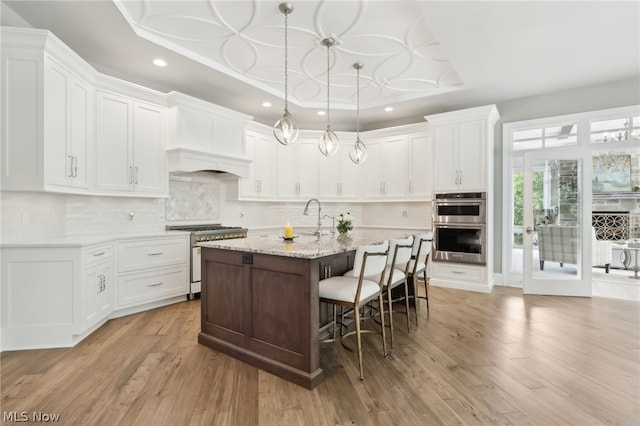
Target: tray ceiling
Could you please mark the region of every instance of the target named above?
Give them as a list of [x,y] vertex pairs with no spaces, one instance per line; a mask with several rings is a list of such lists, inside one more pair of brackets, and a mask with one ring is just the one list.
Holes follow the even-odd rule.
[[[331,109],[354,110],[356,95],[356,72],[352,65],[356,62],[362,63],[360,100],[361,108],[378,107],[462,88],[462,83],[453,65],[430,29],[425,16],[413,1],[388,2],[384,1],[300,1],[291,3],[295,9],[288,16],[288,100],[299,106],[323,109],[327,104],[327,52],[321,41],[329,36],[337,42],[330,50]],[[279,10],[280,1],[162,1],[129,0],[114,2],[137,35],[277,96],[284,97],[284,16]]]

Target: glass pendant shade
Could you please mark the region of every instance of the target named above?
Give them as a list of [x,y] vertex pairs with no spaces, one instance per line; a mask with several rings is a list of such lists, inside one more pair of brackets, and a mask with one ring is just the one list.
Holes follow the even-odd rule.
[[361,141],[360,136],[359,127],[360,93],[360,87],[359,83],[360,79],[360,71],[364,65],[360,63],[354,63],[353,66],[357,71],[357,90],[356,94],[357,128],[357,134],[356,141],[353,148],[349,154],[349,156],[353,163],[357,164],[361,164],[366,160],[367,154],[367,150],[365,144]]
[[353,148],[349,154],[351,160],[356,164],[362,163],[366,160],[367,154],[367,150],[365,145],[360,139],[358,135],[355,143]]
[[287,110],[285,110],[284,114],[280,120],[275,124],[273,129],[273,133],[280,144],[284,145],[288,145],[293,143],[297,139],[298,133],[298,128],[297,124],[295,120]]
[[319,146],[320,151],[323,155],[328,156],[332,156],[337,152],[339,148],[339,144],[338,139],[335,133],[331,130],[329,125],[326,130],[323,134],[320,141]]
[[326,111],[327,121],[327,127],[319,142],[319,149],[322,154],[326,156],[332,156],[339,150],[339,144],[337,135],[331,130],[330,121],[330,58],[329,53],[330,47],[334,45],[335,40],[331,38],[327,38],[322,41],[323,45],[327,47],[327,107]]
[[285,16],[285,20],[284,24],[285,30],[285,56],[284,73],[285,95],[285,106],[283,116],[275,124],[273,130],[273,134],[280,144],[285,145],[289,145],[295,142],[298,136],[298,127],[296,122],[289,112],[288,109],[288,16],[293,10],[292,4],[288,3],[282,3],[279,5],[279,9]]

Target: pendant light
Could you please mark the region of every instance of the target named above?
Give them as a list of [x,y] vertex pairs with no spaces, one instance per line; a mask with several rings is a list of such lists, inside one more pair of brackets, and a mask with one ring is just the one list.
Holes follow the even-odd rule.
[[338,143],[338,139],[335,133],[331,130],[330,123],[330,71],[330,57],[329,53],[330,47],[335,44],[335,40],[331,38],[327,38],[322,41],[323,45],[327,47],[327,109],[326,113],[327,119],[327,127],[319,142],[319,148],[322,154],[326,156],[331,156],[336,153],[339,147]]
[[355,164],[359,164],[363,163],[366,159],[367,155],[367,150],[365,144],[360,140],[359,125],[360,94],[359,96],[360,88],[359,82],[360,80],[360,71],[363,67],[363,63],[354,63],[352,68],[355,68],[357,72],[357,90],[356,94],[357,114],[357,132],[356,141],[352,150],[349,154],[350,158]]
[[288,110],[288,15],[293,11],[293,7],[291,3],[282,3],[279,5],[279,9],[285,16],[285,58],[284,71],[285,93],[285,104],[284,113],[281,119],[276,122],[273,129],[273,133],[278,142],[286,146],[294,143],[298,135],[298,127],[296,122],[290,114]]

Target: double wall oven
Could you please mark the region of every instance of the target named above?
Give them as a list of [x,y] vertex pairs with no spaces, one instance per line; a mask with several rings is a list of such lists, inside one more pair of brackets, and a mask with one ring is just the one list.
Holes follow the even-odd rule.
[[434,237],[433,242],[433,261],[477,264],[486,265],[486,192],[469,192],[467,193],[436,193],[435,198],[433,212]]
[[194,295],[201,292],[201,248],[195,245],[199,242],[221,240],[227,239],[244,238],[247,236],[247,228],[223,226],[220,224],[201,224],[199,225],[167,225],[165,230],[177,230],[190,232],[191,261],[190,274],[190,290],[189,299],[193,299]]

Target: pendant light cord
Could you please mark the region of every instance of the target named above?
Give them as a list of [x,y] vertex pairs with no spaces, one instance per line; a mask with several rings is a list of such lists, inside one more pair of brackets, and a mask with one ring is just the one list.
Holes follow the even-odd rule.
[[330,130],[330,52],[329,54],[330,47],[330,43],[326,43],[327,49],[327,129]]
[[289,112],[288,111],[288,16],[288,12],[284,13],[285,17],[285,65],[284,75],[285,79],[285,111]]
[[359,113],[360,107],[359,109],[360,97],[359,93],[360,89],[360,85],[359,83],[360,79],[359,74],[360,76],[360,67],[357,67],[357,91],[356,95],[357,103],[357,140],[359,140]]

